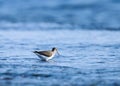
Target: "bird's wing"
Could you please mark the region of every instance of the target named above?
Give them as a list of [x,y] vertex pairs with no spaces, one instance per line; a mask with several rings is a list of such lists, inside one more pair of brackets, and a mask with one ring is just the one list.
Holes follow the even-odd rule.
[[38,54],[43,55],[48,57],[52,56],[52,52],[48,51],[38,51]]

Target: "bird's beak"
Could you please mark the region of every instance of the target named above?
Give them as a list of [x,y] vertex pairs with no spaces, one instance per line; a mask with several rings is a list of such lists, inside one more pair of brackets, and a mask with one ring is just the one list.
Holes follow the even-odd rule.
[[57,49],[58,56],[59,55],[61,54],[59,53]]

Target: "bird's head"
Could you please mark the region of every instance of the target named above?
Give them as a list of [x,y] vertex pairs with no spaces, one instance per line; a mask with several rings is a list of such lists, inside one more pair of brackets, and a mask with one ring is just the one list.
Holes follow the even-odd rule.
[[59,55],[60,55],[57,48],[55,47],[53,47],[52,50],[53,52],[57,52],[58,54]]

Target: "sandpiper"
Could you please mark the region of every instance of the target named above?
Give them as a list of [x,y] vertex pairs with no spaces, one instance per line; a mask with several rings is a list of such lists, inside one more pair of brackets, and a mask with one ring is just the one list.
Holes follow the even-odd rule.
[[57,48],[53,47],[52,50],[44,51],[36,51],[32,52],[34,53],[40,58],[45,61],[47,61],[51,59],[55,56],[56,52],[59,54]]

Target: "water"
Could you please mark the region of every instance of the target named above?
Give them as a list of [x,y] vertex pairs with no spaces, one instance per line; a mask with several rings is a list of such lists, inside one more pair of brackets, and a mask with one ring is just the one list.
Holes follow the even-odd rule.
[[[81,85],[90,86],[119,86],[120,84],[120,53],[120,39],[117,37],[120,37],[120,33],[116,31],[94,31],[86,30],[88,31],[76,30],[51,30],[45,31],[47,30],[21,31],[12,30],[8,31],[2,31],[4,30],[0,31],[0,41],[1,39],[0,48],[0,85],[3,86],[17,86],[15,85],[22,86],[30,86],[28,85],[35,86],[71,86],[75,85],[77,86]],[[48,62],[44,62],[40,60],[37,56],[32,53],[32,51],[37,50],[47,50],[52,48],[53,47],[57,47],[61,56],[56,55],[54,59],[52,61]]]
[[49,29],[47,28],[48,26],[50,30],[52,28],[50,27],[59,29],[81,29],[100,29],[105,30],[103,29],[112,30],[120,30],[120,1],[118,0],[88,0],[90,1],[82,0],[66,0],[68,1],[60,0],[51,0],[53,1],[45,0],[19,0],[21,1],[16,0],[8,1],[4,0],[0,0],[0,28],[3,29],[21,29],[20,27],[23,25],[28,28],[31,29],[31,25],[37,27],[33,29],[37,29],[45,29]]
[[[120,86],[120,31],[120,1],[118,0],[58,0],[14,0],[10,1],[4,0],[0,0],[0,86]],[[48,50],[53,48],[51,47],[57,47],[61,56],[56,55],[50,62],[44,62],[39,59],[33,52],[35,50]]]

